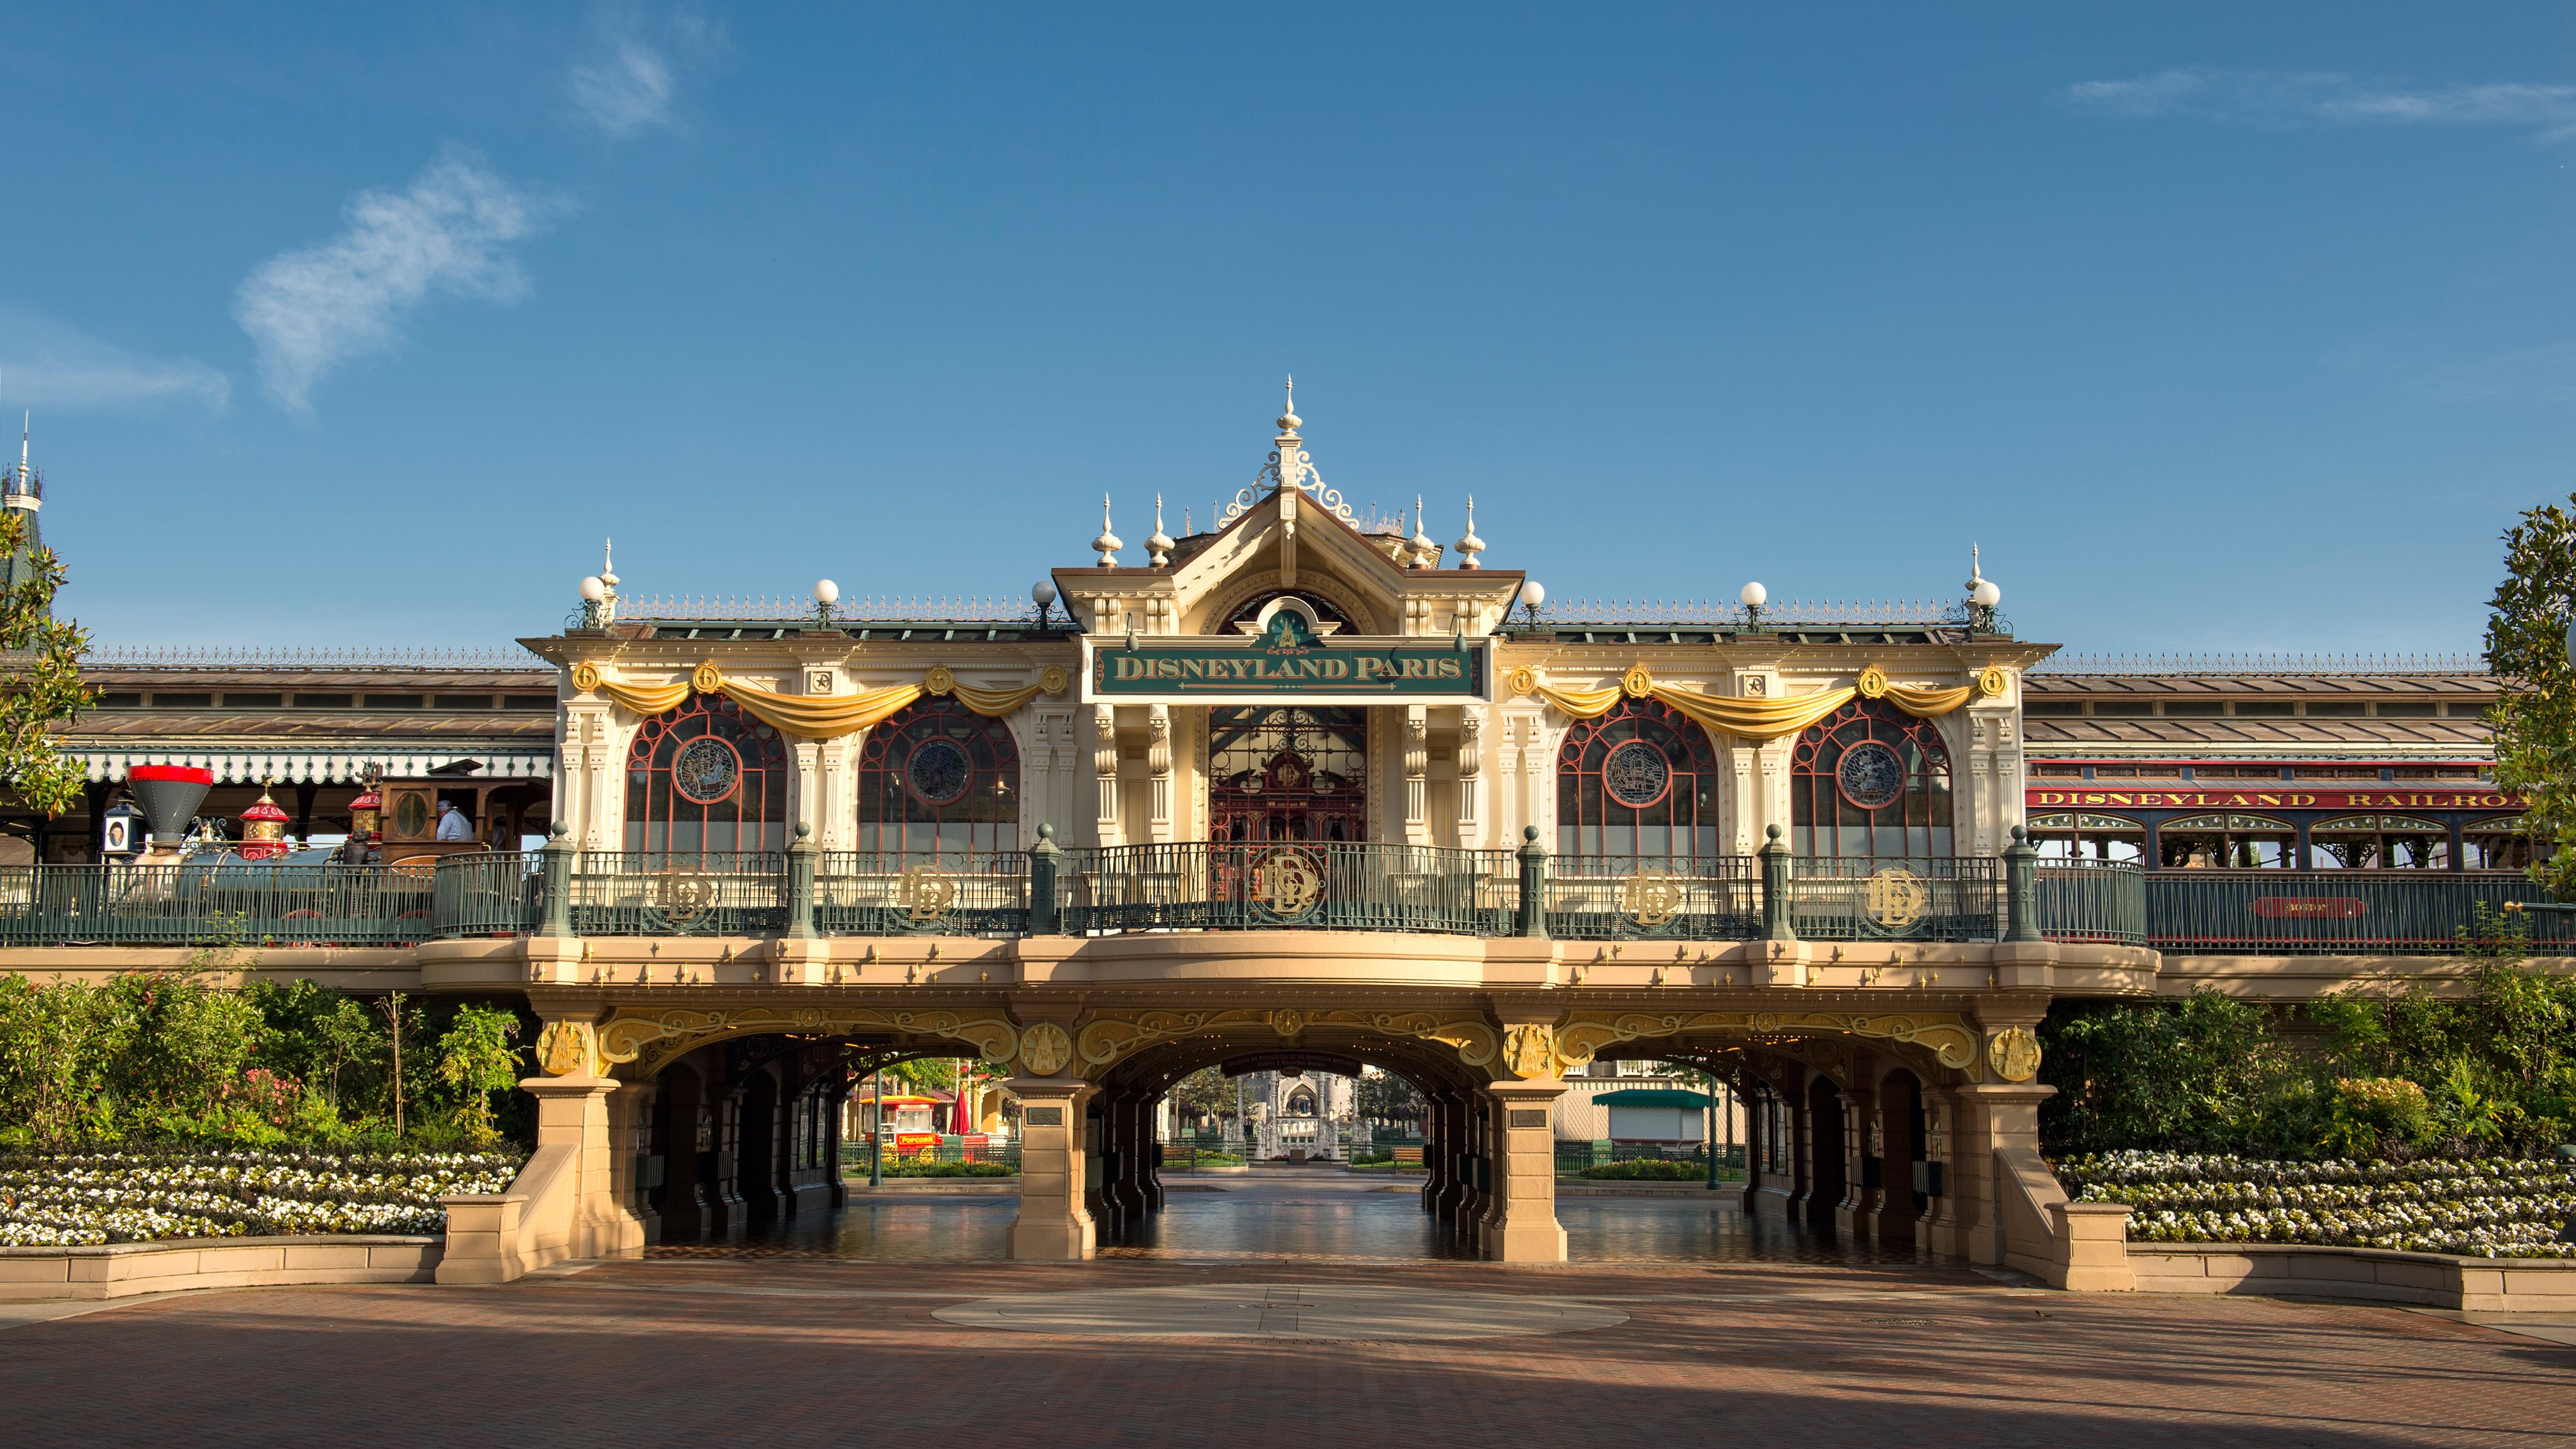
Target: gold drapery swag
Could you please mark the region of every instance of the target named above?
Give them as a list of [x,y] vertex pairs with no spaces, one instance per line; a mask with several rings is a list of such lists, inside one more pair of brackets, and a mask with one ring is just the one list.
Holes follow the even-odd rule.
[[1513,683],[1518,692],[1540,698],[1573,718],[1590,719],[1610,711],[1623,697],[1650,698],[1669,707],[1710,731],[1759,744],[1796,734],[1859,697],[1887,698],[1908,714],[1926,718],[1945,715],[1967,703],[1983,685],[1947,689],[1924,689],[1892,684],[1874,667],[1863,672],[1858,687],[1844,687],[1780,699],[1714,695],[1657,682],[1641,664],[1626,671],[1619,684],[1595,690],[1558,689],[1541,682],[1534,671],[1516,672]]
[[651,717],[678,706],[692,693],[722,694],[758,720],[791,735],[812,740],[830,739],[869,729],[928,695],[952,695],[977,715],[998,718],[1013,713],[1044,690],[1041,682],[1013,689],[983,689],[956,683],[945,666],[934,667],[923,683],[890,686],[853,695],[799,695],[779,693],[725,677],[711,664],[701,665],[689,679],[662,686],[632,686],[601,679],[594,686],[613,701],[640,716]]

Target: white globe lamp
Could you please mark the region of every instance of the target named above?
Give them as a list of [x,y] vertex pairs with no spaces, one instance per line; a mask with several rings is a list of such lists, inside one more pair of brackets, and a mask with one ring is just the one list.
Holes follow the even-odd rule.
[[1037,606],[1041,626],[1045,623],[1050,608],[1059,596],[1058,591],[1051,581],[1043,577],[1032,585],[1028,595]]
[[1992,610],[2000,601],[2000,589],[1993,581],[1981,578],[1971,591],[1970,600],[1980,608]]
[[1520,589],[1518,599],[1528,611],[1532,624],[1536,622],[1539,611],[1547,598],[1547,591],[1541,583],[1535,580],[1526,580]]
[[596,604],[604,600],[606,593],[606,587],[602,579],[597,576],[587,576],[581,580],[578,586],[579,597],[588,603]]

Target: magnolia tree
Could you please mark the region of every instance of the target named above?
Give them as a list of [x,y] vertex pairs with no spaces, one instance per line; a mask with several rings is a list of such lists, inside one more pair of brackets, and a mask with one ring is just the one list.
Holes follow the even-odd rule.
[[2536,845],[2553,853],[2536,858],[2530,874],[2558,897],[2576,896],[2576,797],[2576,667],[2569,658],[2571,628],[2576,628],[2576,496],[2565,506],[2553,504],[2531,509],[2505,536],[2507,574],[2494,593],[2484,647],[2488,666],[2500,689],[2492,714],[2497,784],[2524,797],[2526,825]]

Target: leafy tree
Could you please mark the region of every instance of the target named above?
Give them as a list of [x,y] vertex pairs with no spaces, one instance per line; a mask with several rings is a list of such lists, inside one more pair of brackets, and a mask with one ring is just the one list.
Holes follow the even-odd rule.
[[1235,1098],[1234,1080],[1226,1076],[1219,1066],[1210,1066],[1193,1073],[1169,1089],[1168,1095],[1182,1120],[1194,1127],[1203,1118],[1221,1119],[1231,1112]]
[[95,1133],[104,1103],[104,1015],[96,990],[76,980],[42,988],[21,975],[0,976],[0,1140],[54,1146]]
[[511,1044],[521,1028],[516,1015],[506,1010],[469,1004],[460,1006],[445,1033],[437,1040],[434,1077],[450,1096],[452,1120],[468,1141],[485,1144],[495,1139],[492,1094],[511,1090],[520,1078],[520,1052]]
[[2507,574],[2494,593],[2485,642],[2486,663],[2500,690],[2492,711],[2496,783],[2526,799],[2525,817],[2536,845],[2554,844],[2553,853],[2534,862],[2529,874],[2560,898],[2576,896],[2576,671],[2568,657],[2569,630],[2576,617],[2576,495],[2568,507],[2552,504],[2532,509],[2505,534]]
[[1371,1068],[1363,1071],[1357,1090],[1359,1114],[1370,1121],[1393,1124],[1419,1124],[1428,1105],[1417,1088],[1406,1078],[1382,1069]]
[[39,544],[30,549],[29,514],[0,512],[0,558],[12,561],[0,591],[0,789],[50,816],[60,814],[80,797],[83,775],[78,763],[60,754],[52,727],[73,717],[97,697],[80,679],[79,660],[90,638],[74,621],[54,618],[51,605],[68,574],[53,551]]

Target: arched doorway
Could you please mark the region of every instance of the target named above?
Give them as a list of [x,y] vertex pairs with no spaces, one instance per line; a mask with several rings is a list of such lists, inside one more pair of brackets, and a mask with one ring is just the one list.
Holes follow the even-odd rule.
[[1367,838],[1366,711],[1355,708],[1304,706],[1212,707],[1209,712],[1209,792],[1212,841],[1247,844],[1273,841],[1348,842]]
[[1844,1201],[1848,1187],[1844,1099],[1831,1081],[1820,1076],[1810,1085],[1807,1101],[1810,1138],[1807,1166],[1808,1189],[1805,1198],[1805,1220],[1812,1226],[1830,1230],[1835,1224],[1835,1208]]

